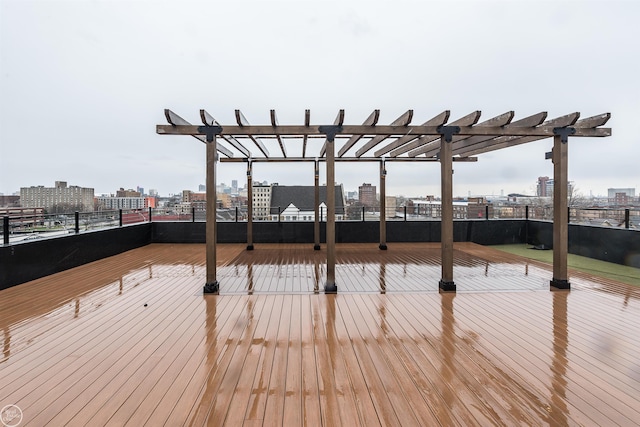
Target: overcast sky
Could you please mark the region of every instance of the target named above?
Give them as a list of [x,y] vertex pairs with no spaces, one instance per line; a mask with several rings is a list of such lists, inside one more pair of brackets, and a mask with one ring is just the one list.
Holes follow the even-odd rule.
[[[311,124],[331,124],[339,109],[345,109],[345,124],[360,124],[375,109],[381,109],[379,124],[388,124],[409,109],[414,109],[413,124],[420,124],[448,108],[451,121],[479,109],[483,120],[514,109],[516,120],[544,110],[552,118],[579,110],[582,118],[611,111],[612,138],[571,138],[569,150],[569,177],[583,194],[605,194],[608,187],[640,187],[638,122],[640,117],[640,1],[413,1],[170,1],[58,1],[0,0],[0,193],[12,194],[27,185],[53,186],[55,179],[94,189],[99,194],[139,186],[168,195],[205,184],[205,145],[188,136],[159,136],[154,126],[166,123],[162,109],[169,108],[196,125],[202,107],[223,124],[235,124],[234,109],[240,109],[252,124],[269,124],[269,109],[276,109],[280,124],[303,124],[304,110],[311,109]],[[454,195],[534,192],[537,176],[553,176],[552,163],[544,158],[553,141],[549,139],[478,156],[478,163],[454,164]],[[387,195],[440,195],[438,163],[388,164]],[[284,184],[313,184],[313,164],[255,164],[254,179]],[[364,182],[378,183],[378,165],[341,163],[336,166],[336,180],[352,191]],[[246,182],[244,165],[220,164],[217,183]],[[291,145],[289,151],[300,156],[301,147]]]

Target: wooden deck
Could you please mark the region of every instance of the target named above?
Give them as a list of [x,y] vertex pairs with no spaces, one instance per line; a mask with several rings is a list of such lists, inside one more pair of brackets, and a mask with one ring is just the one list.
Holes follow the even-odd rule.
[[369,244],[337,245],[337,295],[315,294],[324,284],[324,251],[313,251],[311,245],[256,245],[256,251],[243,251],[244,245],[218,245],[220,296],[203,295],[205,245],[151,245],[0,292],[0,324],[3,352],[0,356],[0,408],[14,403],[24,412],[21,426],[98,425],[164,426],[201,425],[394,425],[446,426],[493,425],[640,425],[640,288],[571,272],[572,291],[549,292],[550,267],[473,244],[456,244],[454,274],[459,293],[438,294],[439,244],[394,244],[384,252]]

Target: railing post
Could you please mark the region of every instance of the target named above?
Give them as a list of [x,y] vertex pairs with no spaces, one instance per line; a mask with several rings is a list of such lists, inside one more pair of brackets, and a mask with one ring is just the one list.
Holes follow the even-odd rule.
[[362,222],[366,221],[365,220],[365,206],[362,206]]
[[630,225],[630,209],[626,208],[625,211],[625,221],[624,219],[625,224],[625,228],[628,229],[629,229]]
[[152,209],[150,206],[148,209],[148,221],[151,222],[152,222]]
[[235,221],[237,224],[238,220],[238,206],[235,206]]
[[123,210],[121,209],[119,209],[119,227],[122,227],[123,225]]
[[527,204],[525,207],[525,227],[524,225],[525,231],[525,244],[529,244],[528,234],[529,228],[529,207]]
[[281,220],[281,208],[282,207],[278,206],[278,221],[280,224]]
[[79,234],[80,230],[79,217],[79,212],[77,211],[75,211],[75,234]]
[[485,207],[485,219],[488,220],[489,220],[489,207],[487,204]]
[[405,204],[404,209],[404,220],[406,223],[407,219],[407,207]]
[[9,216],[4,216],[3,219],[3,239],[4,245],[8,245],[9,243]]
[[571,207],[567,207],[567,223],[570,223],[571,221]]
[[192,206],[192,223],[196,222],[195,221],[195,207]]

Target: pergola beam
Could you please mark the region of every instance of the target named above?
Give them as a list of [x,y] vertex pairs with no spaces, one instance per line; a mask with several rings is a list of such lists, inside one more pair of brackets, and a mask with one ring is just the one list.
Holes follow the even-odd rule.
[[[326,157],[319,158],[303,157],[271,158],[251,158],[250,162],[271,162],[276,163],[299,162],[311,162],[315,161],[326,162]],[[404,157],[398,157],[396,158],[385,158],[385,161],[390,162],[438,162],[437,158],[418,157],[414,158]],[[340,158],[335,158],[334,162],[379,162],[381,158],[371,158],[344,157]],[[250,161],[247,158],[235,157],[233,158],[223,158],[219,160],[224,163],[236,163]],[[479,159],[476,157],[454,157],[452,161],[463,162],[475,162]]]
[[[277,134],[284,136],[293,136],[298,137],[320,135],[318,128],[313,126],[282,125],[277,127],[269,126],[223,126],[222,135],[243,136],[247,137],[258,136],[271,136]],[[391,126],[379,125],[373,126],[351,125],[342,125],[342,131],[335,137],[352,135],[370,136],[378,134],[392,136],[403,136],[410,132],[423,135],[436,136],[440,135],[436,126]],[[548,124],[530,128],[460,126],[459,135],[514,136],[522,137],[527,136],[538,136],[543,138],[554,137],[553,128],[560,126]],[[184,125],[156,125],[156,133],[164,135],[205,135],[205,130],[203,126]],[[572,137],[606,137],[611,136],[611,128],[578,128]]]

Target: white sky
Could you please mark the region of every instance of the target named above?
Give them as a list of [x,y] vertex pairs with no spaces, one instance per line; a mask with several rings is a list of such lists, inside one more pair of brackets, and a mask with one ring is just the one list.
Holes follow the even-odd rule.
[[[200,1],[58,1],[0,0],[0,193],[11,194],[27,185],[53,186],[55,179],[95,189],[97,193],[111,193],[120,187],[156,189],[163,195],[197,187],[205,182],[205,145],[188,136],[157,136],[154,125],[166,123],[162,110],[168,107],[194,124],[199,123],[199,109],[204,108],[223,124],[235,124],[234,109],[241,109],[252,124],[269,124],[269,109],[276,109],[280,124],[303,124],[304,109],[311,109],[311,124],[331,124],[339,109],[345,109],[345,124],[360,124],[376,108],[381,110],[380,124],[388,124],[408,109],[414,109],[413,124],[419,124],[449,108],[452,121],[475,110],[483,111],[481,121],[513,109],[516,120],[544,110],[550,118],[580,110],[582,118],[611,111],[612,138],[575,138],[570,140],[569,177],[583,194],[605,194],[608,187],[640,187],[637,122],[640,115],[640,1],[446,1]],[[553,144],[549,139],[478,156],[478,163],[454,164],[454,194],[514,192],[533,193],[537,176],[553,176],[552,164],[543,157]],[[439,193],[439,164],[388,164],[387,194],[413,196]],[[313,184],[313,164],[254,164],[254,179],[284,184]],[[338,163],[335,178],[351,191],[366,181],[378,186],[378,164]],[[245,182],[245,165],[222,164],[218,169],[218,183]],[[300,148],[289,145],[289,152],[299,153]]]

